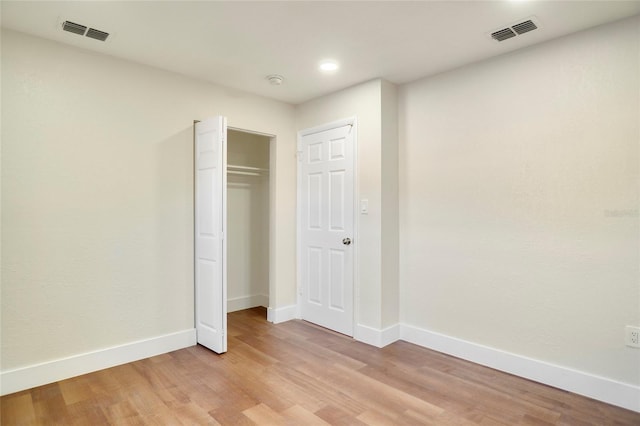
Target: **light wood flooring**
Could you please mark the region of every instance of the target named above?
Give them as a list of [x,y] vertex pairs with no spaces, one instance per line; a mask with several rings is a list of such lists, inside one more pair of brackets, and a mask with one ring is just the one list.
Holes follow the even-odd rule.
[[196,346],[2,397],[1,425],[209,425],[317,425],[582,425],[640,425],[640,414],[595,401],[496,371],[403,342],[397,342],[381,350],[298,320],[275,325],[266,322],[264,309],[257,308],[229,314],[229,353],[219,356],[200,346]]

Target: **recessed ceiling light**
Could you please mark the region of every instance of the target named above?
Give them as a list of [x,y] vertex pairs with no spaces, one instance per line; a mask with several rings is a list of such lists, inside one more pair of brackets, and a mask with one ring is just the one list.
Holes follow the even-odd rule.
[[326,72],[332,72],[338,70],[339,66],[337,62],[332,60],[325,60],[320,63],[319,67],[321,71]]

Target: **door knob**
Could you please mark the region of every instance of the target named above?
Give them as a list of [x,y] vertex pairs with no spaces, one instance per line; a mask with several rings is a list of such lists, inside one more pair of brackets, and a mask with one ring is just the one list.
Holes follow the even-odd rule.
[[349,238],[344,238],[342,241],[344,245],[350,245],[351,243],[351,239]]

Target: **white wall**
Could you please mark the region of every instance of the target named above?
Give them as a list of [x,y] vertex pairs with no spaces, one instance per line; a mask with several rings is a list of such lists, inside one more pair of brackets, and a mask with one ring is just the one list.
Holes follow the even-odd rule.
[[198,81],[156,69],[92,53],[10,31],[2,31],[2,43],[2,371],[193,328],[193,197],[192,120],[220,114],[227,116],[229,126],[278,135],[273,155],[278,168],[274,178],[274,255],[270,268],[275,284],[273,307],[295,302],[295,226],[295,154],[294,109],[289,105]]
[[[229,312],[260,306],[269,307],[269,178],[268,173],[258,176],[239,175],[229,172],[227,178],[228,185],[227,196],[228,201],[227,230],[227,295]],[[230,165],[269,169],[270,137],[229,130],[227,141],[227,160]]]
[[236,165],[261,168],[268,169],[270,165],[269,163],[270,137],[263,135],[230,129],[227,132],[227,163],[230,165]]
[[[386,218],[393,219],[393,205],[388,205],[383,209],[383,194],[385,189],[393,188],[393,183],[383,187],[384,146],[388,143],[392,148],[396,139],[388,132],[383,135],[383,127],[392,132],[395,118],[395,108],[383,110],[382,101],[395,97],[395,87],[389,83],[381,80],[373,80],[308,102],[296,107],[296,128],[302,130],[353,116],[357,117],[357,199],[368,199],[370,212],[366,215],[357,214],[358,234],[355,244],[357,248],[356,271],[357,278],[355,295],[356,311],[356,326],[361,325],[377,330],[383,328],[383,304],[395,302],[383,300],[383,238],[391,227],[384,229]],[[393,276],[393,264],[387,271],[386,279]],[[393,317],[393,308],[387,312],[387,317]],[[395,167],[390,165],[390,171]]]
[[640,90],[640,21],[636,18],[576,34],[400,87],[401,321],[405,324],[624,383],[640,385],[640,350],[624,347],[624,325],[640,325],[639,198]]
[[387,328],[398,324],[399,320],[399,181],[398,112],[397,86],[386,81],[382,81],[381,90],[381,203],[382,214],[381,263],[381,284],[382,288],[381,303],[381,328]]

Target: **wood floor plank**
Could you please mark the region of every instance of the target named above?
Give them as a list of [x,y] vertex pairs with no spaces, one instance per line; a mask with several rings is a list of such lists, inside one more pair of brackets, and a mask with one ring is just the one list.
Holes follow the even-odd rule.
[[[213,417],[198,404],[194,402],[190,402],[172,410],[172,412],[180,423],[186,425],[209,425],[213,426],[220,425]],[[163,421],[163,417],[159,417],[159,420]],[[164,424],[169,424],[169,422],[165,422]]]
[[70,405],[95,397],[85,375],[80,377],[74,378],[59,382],[61,392],[66,405]]
[[3,397],[2,400],[0,415],[0,423],[20,425],[26,425],[37,424],[35,411],[31,393],[27,391]]
[[316,416],[313,412],[307,410],[299,405],[293,405],[287,409],[282,412],[283,416],[289,424],[295,425],[318,426],[327,426],[331,424],[327,422],[320,417]]
[[278,373],[284,377],[290,382],[295,384],[301,390],[302,394],[316,398],[320,401],[330,406],[337,407],[346,412],[353,418],[367,408],[361,401],[350,398],[340,388],[333,386],[328,386],[324,383],[316,379],[317,375],[314,371],[312,374],[307,374],[299,369],[293,369],[281,365],[278,369]]
[[393,388],[382,382],[372,379],[356,370],[351,370],[339,364],[335,367],[347,381],[359,383],[366,389],[367,393],[372,394],[382,395],[385,402],[391,402],[396,404],[401,409],[409,409],[428,417],[436,417],[444,411],[442,408],[400,390]]
[[398,426],[398,419],[395,417],[390,417],[386,415],[375,410],[368,410],[357,416],[357,419],[367,425],[376,426]]
[[101,425],[108,424],[108,420],[102,408],[99,400],[91,400],[83,399],[83,400],[67,406],[69,417],[71,420],[70,425],[74,425],[81,426],[89,424],[94,425]]
[[281,415],[272,409],[264,403],[261,403],[241,412],[248,418],[258,425],[282,425],[286,423],[286,419]]
[[331,425],[340,426],[361,426],[365,424],[339,407],[335,406],[330,406],[328,405],[315,412],[315,415],[321,418]]
[[34,389],[32,393],[32,399],[37,421],[41,422],[47,420],[54,422],[61,422],[64,418],[68,417],[67,407],[60,390],[59,383],[48,384]]
[[105,414],[107,418],[110,423],[116,423],[121,422],[125,420],[132,419],[138,417],[138,414],[131,402],[127,400],[123,400],[123,401],[107,406],[105,410]]
[[374,348],[340,334],[297,320],[275,325],[266,322],[264,308],[229,313],[228,354],[217,355],[199,345],[2,397],[1,425],[265,425],[434,425],[438,426],[555,425],[579,426],[640,425],[640,414],[523,379],[404,342],[397,342],[382,349]]
[[478,424],[478,422],[474,422],[454,411],[444,411],[435,421],[435,425],[463,426],[474,426]]

